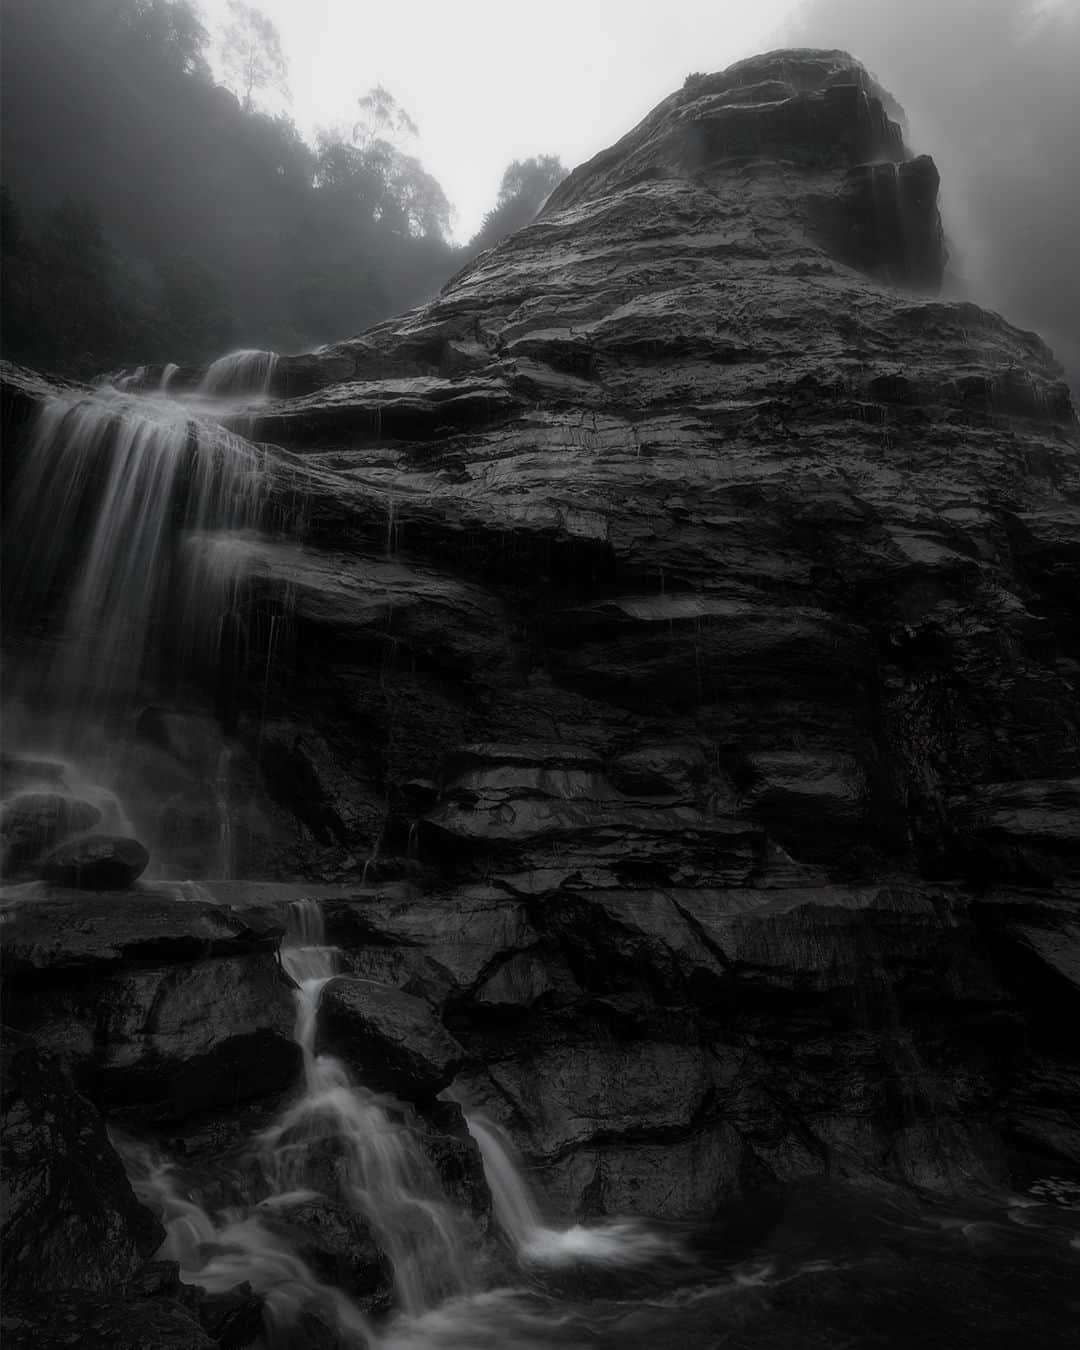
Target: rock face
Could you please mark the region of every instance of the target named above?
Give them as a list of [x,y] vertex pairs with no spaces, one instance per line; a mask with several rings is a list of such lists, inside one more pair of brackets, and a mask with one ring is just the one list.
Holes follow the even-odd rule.
[[[937,296],[945,264],[933,163],[909,156],[885,96],[844,52],[783,52],[691,79],[620,142],[573,172],[534,223],[470,264],[432,303],[346,343],[276,367],[278,399],[237,413],[236,426],[311,472],[306,506],[272,485],[280,531],[242,540],[251,640],[221,663],[231,732],[296,839],[250,858],[250,870],[315,887],[351,974],[403,992],[377,995],[389,1026],[412,1025],[394,1074],[402,1095],[428,1096],[455,1070],[454,1093],[507,1127],[563,1213],[708,1214],[738,1190],[820,1174],[883,1175],[940,1191],[1080,1171],[1080,1066],[1067,1028],[1076,1016],[1080,742],[1080,438],[1062,372],[1042,342],[994,314]],[[286,1032],[269,939],[231,928],[281,898],[214,886],[230,931],[191,909],[207,951],[190,969],[166,960],[148,936],[86,956],[78,933],[38,941],[29,902],[16,911],[16,1023],[75,1061],[93,1100],[179,1111],[153,1065],[171,1061],[173,1032],[146,1028],[145,1009],[167,973],[182,993],[176,1036],[205,1036],[210,1061],[230,1039],[278,1048]],[[324,1018],[372,1024],[344,985],[328,991]],[[11,375],[7,416],[17,423],[40,395],[32,376]],[[45,967],[52,973],[31,1002],[20,979]],[[106,1008],[106,1035],[95,1038],[88,1008]],[[195,936],[164,922],[176,953]],[[197,1003],[221,1008],[210,1027],[196,1021]]]
[[338,976],[323,989],[319,1007],[316,1051],[339,1053],[353,1071],[357,1081],[370,1088],[428,1102],[451,1083],[465,1056],[461,1047],[439,1023],[426,1001],[388,986]]
[[291,1035],[294,1014],[289,987],[277,965],[276,950],[284,929],[254,914],[242,919],[212,902],[190,900],[165,888],[157,892],[114,893],[102,897],[32,885],[11,890],[15,900],[4,929],[5,1022],[32,1037],[36,1045],[52,1054],[97,1105],[106,1110],[132,1109],[140,1119],[167,1122],[216,1107],[225,1108],[287,1087],[296,1077],[299,1053]]
[[0,1232],[3,1242],[6,1298],[61,1289],[103,1290],[126,1281],[161,1243],[165,1231],[137,1201],[118,1157],[109,1144],[104,1121],[87,1100],[72,1094],[55,1066],[42,1058],[27,1037],[6,1032],[3,1059],[3,1134],[4,1212]]

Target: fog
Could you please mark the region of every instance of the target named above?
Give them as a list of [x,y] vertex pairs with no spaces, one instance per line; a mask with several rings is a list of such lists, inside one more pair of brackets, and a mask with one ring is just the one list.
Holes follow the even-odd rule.
[[908,141],[916,151],[931,153],[942,173],[942,209],[951,251],[949,290],[1001,311],[1008,319],[1042,333],[1067,368],[1075,388],[1080,382],[1080,1],[1064,0],[904,0],[806,0],[776,35],[778,45],[838,46],[855,54],[901,102],[909,118]]
[[694,70],[716,70],[772,45],[843,46],[870,68],[907,110],[912,148],[931,153],[942,171],[944,216],[950,241],[949,292],[990,306],[1047,337],[1080,388],[1080,0],[790,0],[786,22],[781,0],[590,0],[574,23],[571,0],[549,6],[541,20],[490,0],[422,1],[416,8],[441,18],[418,27],[412,14],[385,8],[378,22],[347,0],[0,0],[4,32],[0,55],[3,350],[30,365],[86,376],[124,364],[207,361],[234,346],[296,351],[349,335],[432,295],[469,258],[530,218],[563,170],[610,145]]

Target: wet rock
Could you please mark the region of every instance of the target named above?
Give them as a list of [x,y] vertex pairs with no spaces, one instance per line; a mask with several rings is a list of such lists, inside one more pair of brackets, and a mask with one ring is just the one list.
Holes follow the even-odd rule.
[[213,1350],[219,1343],[209,1337],[192,1312],[179,1303],[161,1299],[129,1300],[117,1296],[61,1291],[45,1300],[39,1296],[6,1298],[0,1322],[5,1344],[15,1350],[149,1350]]
[[7,1030],[4,1038],[2,1095],[3,1113],[2,1144],[5,1202],[1,1233],[4,1250],[5,1313],[10,1299],[48,1289],[106,1290],[130,1278],[164,1238],[164,1231],[153,1215],[136,1200],[119,1158],[109,1143],[104,1120],[26,1036]]
[[367,1224],[357,1215],[341,1205],[319,1198],[284,1207],[279,1210],[264,1206],[259,1220],[270,1231],[287,1239],[295,1252],[323,1282],[342,1289],[368,1312],[379,1311],[389,1306],[393,1285],[393,1274],[389,1261],[379,1248]]
[[244,1282],[220,1294],[205,1294],[197,1303],[197,1313],[200,1324],[216,1345],[223,1350],[245,1350],[258,1343],[264,1328],[263,1299],[254,1293],[249,1282]]
[[814,861],[835,857],[843,840],[856,845],[866,838],[869,797],[865,774],[855,758],[835,755],[817,755],[793,751],[770,751],[749,756],[746,768],[750,780],[742,801],[743,808],[760,820],[781,843],[798,856]]
[[0,752],[0,781],[5,795],[24,792],[29,788],[57,790],[62,787],[67,766],[61,761],[45,760],[30,756]]
[[292,1081],[299,1067],[299,1052],[292,1038],[294,1011],[289,987],[275,957],[283,929],[253,910],[242,917],[216,905],[153,891],[95,897],[33,888],[9,910],[2,957],[5,974],[5,1019],[58,1058],[92,1100],[111,1109],[125,1108],[143,1120],[171,1120],[276,1092]]
[[632,795],[689,797],[706,776],[705,756],[699,745],[658,744],[639,748],[622,754],[611,764],[610,775],[613,783],[622,791]]
[[102,835],[90,835],[68,843],[50,853],[42,865],[42,873],[46,880],[62,887],[95,891],[128,889],[149,865],[150,855],[136,839]]
[[[1000,1177],[1000,1144],[1023,1175],[1067,1174],[1076,1150],[1074,917],[1075,783],[1080,772],[1080,637],[1076,617],[1080,480],[1076,418],[1057,363],[1039,338],[976,306],[933,296],[943,259],[934,165],[905,150],[893,101],[845,52],[773,52],[688,81],[617,143],[574,171],[529,226],[469,263],[431,303],[347,342],[280,363],[271,401],[244,412],[257,439],[275,442],[274,522],[295,520],[295,451],[313,471],[302,537],[246,540],[251,642],[231,676],[230,710],[288,837],[260,874],[320,879],[328,934],[351,973],[394,988],[377,1017],[329,986],[321,1035],[365,1079],[429,1100],[465,1053],[455,1084],[510,1130],[563,1213],[628,1209],[699,1215],[732,1191],[830,1173],[952,1188]],[[16,1014],[80,1066],[81,1082],[148,1112],[183,1113],[161,1064],[197,1099],[219,1101],[229,1074],[199,1076],[230,1039],[194,1031],[198,1000],[234,1021],[240,1095],[264,1091],[287,1027],[269,949],[211,929],[205,954],[167,920],[106,958],[88,958],[73,914],[71,934],[14,946]],[[196,731],[148,713],[143,745],[194,775]],[[14,370],[1,391],[19,419],[48,390]],[[269,894],[262,884],[214,892],[247,923]],[[204,799],[179,780],[169,787],[179,831]],[[160,1030],[145,1010],[176,1005],[193,1012]],[[384,859],[407,859],[410,883],[390,882]]]
[[26,864],[70,835],[88,830],[101,819],[101,811],[91,803],[55,792],[24,792],[6,801],[0,809],[0,833],[9,841],[11,865]]
[[987,783],[952,803],[957,823],[971,841],[973,870],[981,866],[981,874],[997,880],[1002,874],[1021,881],[1034,882],[1073,877],[1080,854],[1080,777],[1064,779]]
[[437,1100],[424,1106],[417,1115],[421,1131],[421,1146],[432,1165],[446,1194],[457,1208],[469,1214],[481,1233],[489,1232],[491,1216],[491,1194],[486,1180],[482,1159],[475,1140],[467,1129],[461,1106],[455,1101]]
[[373,1090],[392,1092],[412,1101],[429,1101],[452,1081],[465,1056],[461,1046],[443,1027],[427,1002],[390,987],[340,976],[327,983],[320,998],[317,1026],[317,1049],[340,1055],[353,1071],[358,1082]]

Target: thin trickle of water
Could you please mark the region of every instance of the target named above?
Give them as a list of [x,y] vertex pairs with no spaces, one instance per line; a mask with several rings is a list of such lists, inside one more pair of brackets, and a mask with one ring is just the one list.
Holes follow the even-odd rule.
[[392,558],[396,550],[395,529],[395,502],[392,496],[387,497],[387,512],[386,543],[385,550],[387,559]]
[[226,745],[220,749],[213,791],[216,811],[218,818],[219,856],[219,877],[224,880],[232,879],[235,871],[230,796],[230,772],[232,752]]
[[163,393],[167,392],[171,381],[179,369],[178,364],[169,362],[164,366],[160,384],[160,391]]

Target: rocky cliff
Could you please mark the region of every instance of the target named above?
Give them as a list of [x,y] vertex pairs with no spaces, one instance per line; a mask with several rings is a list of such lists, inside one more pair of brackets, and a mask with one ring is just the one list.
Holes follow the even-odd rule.
[[[277,362],[270,400],[233,414],[233,428],[272,451],[272,528],[244,538],[245,643],[222,646],[203,692],[151,690],[132,730],[142,781],[169,781],[171,816],[148,804],[141,832],[186,876],[206,762],[230,746],[237,874],[279,884],[203,883],[229,918],[189,914],[218,973],[238,961],[246,973],[226,1003],[237,1024],[195,1037],[201,1110],[221,1106],[220,1067],[257,1042],[266,1056],[236,1095],[257,1101],[295,1072],[277,1003],[258,994],[277,907],[298,894],[316,897],[352,971],[421,999],[451,1036],[455,1094],[508,1128],[561,1213],[708,1216],[738,1192],[812,1176],[883,1176],[940,1192],[1080,1174],[1080,1068],[1069,1028],[1080,1004],[1080,434],[1059,366],[1037,336],[936,293],[946,264],[933,162],[906,151],[892,103],[844,52],[779,52],[689,80],[616,145],[573,172],[534,223],[470,265],[431,303],[336,347]],[[137,1103],[154,1127],[177,1116],[176,1042],[134,1024],[176,953],[143,949],[142,974],[117,974],[133,928],[158,922],[137,892],[110,902],[124,929],[107,958],[70,955],[70,899],[36,883],[10,893],[12,1021],[73,1064],[81,1088],[105,1113]],[[30,377],[9,372],[7,416],[16,428],[41,397]],[[330,1000],[323,1035],[340,1040],[363,1012]],[[99,1019],[77,1055],[79,1007]],[[15,665],[32,639],[12,634]]]

